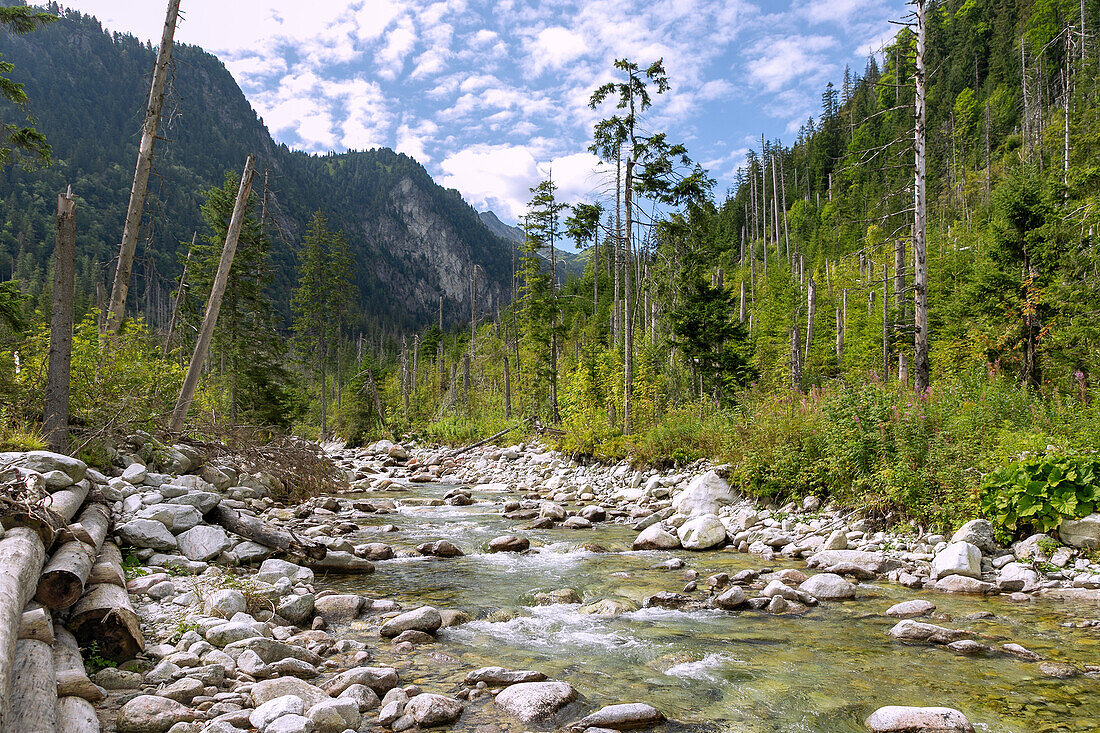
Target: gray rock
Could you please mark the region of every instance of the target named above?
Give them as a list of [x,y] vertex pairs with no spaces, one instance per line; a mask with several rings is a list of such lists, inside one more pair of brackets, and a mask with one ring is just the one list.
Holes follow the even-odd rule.
[[282,577],[288,578],[293,583],[302,583],[311,584],[314,580],[314,572],[310,569],[284,560],[272,558],[264,561],[255,575],[255,579],[264,582],[273,583]]
[[748,601],[747,597],[743,590],[738,586],[732,586],[714,599],[715,605],[722,609],[731,610],[739,607],[743,605]]
[[370,688],[361,684],[352,684],[338,695],[338,699],[350,699],[356,703],[360,713],[364,713],[368,711],[376,709],[380,706],[380,701],[378,695]]
[[442,625],[442,620],[438,610],[430,606],[425,606],[414,610],[406,612],[388,621],[381,627],[379,632],[382,637],[392,638],[408,630],[419,631],[433,635]]
[[837,530],[832,532],[822,545],[822,550],[846,550],[848,546],[846,534],[843,530]]
[[173,550],[177,548],[177,540],[167,528],[160,522],[149,519],[134,519],[117,528],[117,533],[123,542],[137,547],[164,550]]
[[706,550],[723,544],[727,538],[725,527],[719,519],[713,515],[705,514],[701,516],[695,516],[684,523],[678,530],[678,537],[682,546],[686,549],[695,550]]
[[576,690],[568,683],[556,681],[519,683],[506,688],[497,695],[494,703],[507,713],[524,723],[545,723],[554,717],[558,712],[577,699]]
[[606,706],[571,725],[575,728],[595,727],[616,730],[628,730],[653,726],[665,721],[665,716],[658,710],[650,705],[642,703],[626,703]]
[[242,622],[234,622],[230,621],[213,627],[206,632],[206,640],[211,644],[217,647],[222,647],[245,640],[262,636],[253,624]]
[[109,667],[101,670],[93,675],[91,679],[96,684],[108,690],[120,690],[141,688],[142,682],[142,675],[137,672],[121,670],[115,667]]
[[141,695],[130,700],[119,709],[116,720],[117,733],[166,733],[176,723],[194,721],[197,717],[194,711],[180,703],[167,698],[153,695]]
[[500,537],[495,538],[488,543],[488,549],[490,553],[501,552],[522,552],[530,548],[530,543],[528,539],[515,535],[505,535]]
[[546,675],[536,671],[511,671],[501,667],[483,667],[467,674],[464,681],[465,685],[474,686],[482,682],[490,686],[505,686],[529,682],[538,682],[546,680]]
[[276,613],[283,618],[293,624],[301,624],[312,615],[315,607],[315,597],[312,593],[298,594],[292,594],[281,597],[276,607]]
[[[167,501],[171,504],[175,504],[195,507],[200,514],[205,514],[210,511],[220,503],[221,499],[221,495],[211,492],[197,491],[193,491],[183,495],[172,498]],[[161,487],[162,494],[166,487]]]
[[1066,520],[1062,522],[1058,529],[1059,538],[1066,544],[1077,548],[1094,550],[1100,548],[1100,511],[1078,520]]
[[974,728],[960,711],[943,707],[923,707],[887,706],[877,709],[866,721],[866,726],[871,733],[973,733]]
[[1016,543],[1013,547],[1014,554],[1020,560],[1030,560],[1047,561],[1049,558],[1048,553],[1042,549],[1043,545],[1050,543],[1057,544],[1054,540],[1047,535],[1041,534],[1034,534],[1023,540]]
[[676,512],[688,516],[698,516],[712,514],[717,514],[720,507],[732,503],[733,495],[729,484],[714,471],[710,471],[693,479],[686,489],[678,494],[674,499],[672,505]]
[[135,485],[141,485],[145,480],[148,474],[146,467],[140,463],[133,463],[126,467],[123,472],[121,478],[128,483]]
[[325,684],[324,689],[329,695],[338,695],[355,683],[371,688],[376,694],[383,695],[398,685],[399,679],[396,669],[385,667],[373,667],[361,666],[339,673]]
[[190,560],[197,561],[209,561],[234,545],[223,528],[215,526],[200,525],[192,528],[178,535],[177,539],[180,551]]
[[884,573],[901,567],[901,563],[896,559],[888,557],[880,552],[874,552],[854,550],[823,550],[812,555],[807,561],[807,566],[811,568],[818,568],[829,569],[839,565],[844,565],[859,569],[870,577]]
[[65,471],[55,470],[43,474],[43,478],[47,491],[52,492],[72,486],[75,482]]
[[440,540],[435,542],[420,544],[416,549],[421,555],[447,558],[464,556],[464,554],[459,548],[449,541],[444,540]]
[[364,600],[361,596],[346,594],[324,596],[314,600],[314,608],[319,616],[329,624],[336,624],[347,623],[357,618],[363,610]]
[[251,541],[245,541],[235,545],[232,549],[232,553],[239,563],[244,564],[249,564],[265,560],[272,556],[275,552],[273,548]]
[[968,576],[963,575],[953,574],[942,578],[936,581],[935,587],[938,591],[950,593],[967,594],[973,594],[978,595],[987,593],[993,590],[994,586],[990,583],[985,582]]
[[669,531],[665,525],[658,523],[645,528],[637,537],[631,547],[636,550],[663,550],[676,549],[680,547],[680,540],[675,534]]
[[289,714],[300,715],[304,712],[304,703],[301,697],[292,694],[288,694],[270,700],[256,707],[249,715],[249,723],[262,732],[274,721],[278,718]]
[[300,715],[290,714],[278,718],[267,727],[264,733],[313,733],[313,723],[310,719]]
[[915,599],[909,601],[901,602],[892,606],[884,612],[885,616],[901,619],[908,619],[928,615],[936,609],[936,605],[928,601],[920,599]]
[[799,586],[799,590],[809,594],[819,600],[842,600],[854,598],[856,594],[856,586],[846,580],[841,576],[829,573],[819,573],[809,578]]
[[305,716],[312,722],[314,733],[341,733],[346,730],[358,730],[361,723],[361,715],[357,703],[350,699],[330,699],[321,701],[310,708]]
[[191,704],[195,697],[204,693],[204,685],[200,680],[189,677],[184,677],[158,690],[157,695],[188,705]]
[[1018,591],[1029,592],[1038,588],[1040,579],[1039,574],[1029,566],[1015,562],[1010,562],[1001,568],[997,581],[998,589],[1005,592],[1014,592]]
[[308,649],[260,636],[228,644],[225,648],[226,653],[236,657],[246,650],[250,650],[256,653],[266,665],[287,658],[294,658],[315,666],[321,664],[321,658],[314,652]]
[[960,640],[968,635],[966,631],[947,628],[906,619],[898,622],[888,633],[891,637],[901,641],[922,643],[945,644]]
[[357,556],[350,552],[339,550],[329,550],[323,559],[315,560],[310,563],[313,568],[343,573],[352,573],[365,574],[374,572],[375,566],[371,561]]
[[247,608],[247,600],[241,591],[234,589],[219,589],[210,594],[205,600],[203,606],[204,613],[211,616],[230,619],[237,613],[245,612]]
[[425,693],[414,696],[405,705],[404,714],[412,717],[417,724],[423,727],[430,727],[449,724],[458,720],[465,708],[459,701],[442,695]]
[[996,548],[992,524],[986,519],[974,519],[961,526],[951,538],[951,542],[967,542],[977,547],[983,554],[992,554]]
[[320,689],[302,680],[292,677],[282,677],[274,679],[264,680],[253,685],[250,694],[257,707],[271,700],[285,696],[292,695],[301,699],[306,709],[328,698],[327,694]]
[[981,552],[978,547],[970,543],[962,541],[953,541],[936,554],[932,564],[932,578],[938,580],[950,575],[960,575],[981,580]]
[[0,464],[11,462],[15,464],[44,474],[57,470],[64,472],[75,482],[79,482],[85,478],[88,469],[85,463],[69,456],[48,451],[31,451],[26,453],[0,453]]

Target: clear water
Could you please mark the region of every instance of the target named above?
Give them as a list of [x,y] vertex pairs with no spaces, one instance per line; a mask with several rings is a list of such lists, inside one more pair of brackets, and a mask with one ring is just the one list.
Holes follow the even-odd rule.
[[[465,610],[474,621],[439,633],[439,642],[406,654],[395,653],[376,636],[377,620],[358,621],[349,634],[369,643],[378,660],[398,665],[403,677],[433,691],[454,692],[468,670],[487,665],[536,670],[574,685],[592,707],[621,702],[649,702],[677,721],[665,730],[859,732],[868,714],[883,705],[943,705],[958,708],[981,730],[1001,732],[1100,731],[1100,680],[1084,676],[1060,681],[1040,675],[1037,665],[1001,655],[963,657],[943,648],[902,645],[885,635],[894,622],[880,614],[896,602],[922,597],[937,604],[935,623],[969,630],[975,640],[994,646],[1016,641],[1047,659],[1078,665],[1100,664],[1100,628],[1063,628],[1063,622],[1100,617],[1099,607],[1048,600],[1018,605],[999,598],[958,597],[908,590],[889,583],[863,583],[857,601],[823,604],[803,616],[776,617],[757,612],[689,611],[643,609],[612,618],[582,614],[578,604],[532,606],[534,591],[574,588],[586,603],[613,598],[639,606],[656,591],[682,591],[686,569],[697,570],[701,581],[711,574],[766,566],[758,557],[732,552],[635,552],[628,549],[636,533],[624,525],[600,524],[590,530],[517,531],[523,523],[502,518],[499,494],[474,494],[478,504],[466,507],[416,505],[442,496],[450,487],[436,485],[388,495],[401,503],[398,513],[370,517],[352,541],[384,541],[401,550],[437,539],[448,539],[468,554],[456,559],[402,558],[377,563],[376,574],[319,579],[318,586],[416,605]],[[456,731],[521,731],[484,701],[470,704]],[[484,553],[488,540],[510,532],[529,538],[535,551],[525,555]],[[654,565],[675,556],[685,560],[685,570],[658,569]],[[779,560],[770,567],[804,569],[801,562]],[[600,544],[608,554],[576,549],[584,543]],[[974,612],[991,612],[993,619],[967,620]],[[396,524],[398,533],[378,533],[377,526]],[[688,594],[702,601],[706,592]]]

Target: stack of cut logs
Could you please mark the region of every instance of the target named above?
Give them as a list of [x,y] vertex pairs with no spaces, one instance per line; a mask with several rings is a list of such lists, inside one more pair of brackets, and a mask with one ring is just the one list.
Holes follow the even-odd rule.
[[49,453],[18,454],[20,467],[34,469],[36,460],[48,460],[61,467],[74,484],[47,494],[40,472],[16,468],[0,454],[0,487],[3,491],[3,535],[0,539],[0,729],[6,733],[93,733],[100,729],[92,703],[103,698],[105,693],[87,677],[79,647],[93,647],[106,659],[129,659],[145,647],[138,620],[127,594],[119,547],[107,540],[111,513],[86,475],[85,465],[71,458]]

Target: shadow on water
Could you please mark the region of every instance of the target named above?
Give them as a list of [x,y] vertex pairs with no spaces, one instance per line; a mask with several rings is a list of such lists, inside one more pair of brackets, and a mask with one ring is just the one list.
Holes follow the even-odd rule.
[[[500,495],[478,495],[470,507],[434,506],[450,486],[429,486],[390,495],[400,503],[417,496],[418,504],[366,519],[352,541],[384,541],[406,551],[423,542],[447,538],[468,554],[456,559],[402,558],[377,563],[377,572],[367,576],[318,578],[317,587],[395,600],[408,607],[425,604],[466,611],[474,621],[440,632],[438,642],[397,654],[377,637],[378,619],[357,620],[347,635],[367,642],[379,662],[397,665],[404,679],[443,693],[459,692],[465,672],[482,665],[534,670],[575,685],[590,709],[619,702],[648,701],[676,720],[660,731],[769,733],[776,731],[859,733],[868,714],[883,705],[944,705],[961,709],[980,730],[990,733],[1043,733],[1053,731],[1100,731],[1100,680],[1083,676],[1060,681],[1043,676],[1035,665],[1001,654],[965,658],[941,647],[905,646],[886,636],[894,621],[880,614],[893,603],[921,596],[938,604],[934,623],[969,630],[975,640],[994,646],[1012,640],[1052,660],[1081,665],[1100,663],[1100,628],[1065,628],[1066,620],[1098,617],[1098,607],[1046,601],[1017,605],[998,597],[964,597],[911,591],[888,583],[863,584],[857,601],[823,604],[803,616],[773,617],[763,613],[642,609],[611,617],[584,614],[583,605],[610,598],[636,610],[656,591],[683,591],[684,571],[653,567],[676,556],[700,576],[765,566],[759,558],[733,552],[630,552],[635,532],[622,525],[598,524],[593,530],[520,530],[499,512]],[[455,731],[518,733],[529,728],[505,719],[489,701],[472,701]],[[532,540],[528,554],[484,554],[490,538],[515,532]],[[582,603],[532,606],[535,591],[575,590]],[[776,560],[771,567],[803,567],[800,561]],[[610,552],[575,551],[594,542]],[[966,619],[975,612],[991,612],[992,619]],[[398,532],[379,533],[378,526],[397,525]],[[687,594],[704,601],[705,591]]]

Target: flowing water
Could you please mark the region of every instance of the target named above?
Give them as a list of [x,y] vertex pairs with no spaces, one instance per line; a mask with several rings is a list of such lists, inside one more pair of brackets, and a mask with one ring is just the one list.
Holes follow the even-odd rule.
[[[1049,659],[1078,665],[1100,664],[1100,628],[1064,628],[1066,621],[1100,618],[1100,607],[1044,600],[1018,605],[999,598],[964,597],[909,590],[886,582],[863,583],[857,601],[825,603],[802,616],[775,616],[753,611],[642,609],[611,618],[582,614],[580,604],[532,605],[533,592],[573,588],[586,603],[613,598],[639,606],[657,591],[682,591],[685,569],[697,570],[701,581],[712,573],[764,568],[804,567],[802,562],[779,559],[769,565],[755,556],[731,552],[641,552],[629,550],[636,533],[624,525],[601,523],[591,530],[516,530],[518,523],[500,516],[501,495],[474,493],[475,505],[460,507],[434,505],[452,485],[427,485],[385,495],[400,502],[398,513],[371,516],[351,541],[383,541],[403,550],[424,542],[447,538],[468,554],[456,559],[402,558],[379,562],[374,575],[320,579],[317,587],[395,600],[407,606],[426,605],[466,611],[474,621],[439,633],[439,643],[421,647],[412,655],[398,655],[379,643],[374,619],[360,622],[349,632],[377,648],[376,657],[404,668],[402,679],[419,682],[428,691],[455,692],[466,670],[495,664],[511,669],[533,669],[572,684],[592,707],[620,702],[647,701],[680,723],[665,730],[770,732],[777,731],[864,732],[863,719],[882,705],[944,705],[962,710],[980,731],[1100,731],[1100,680],[1082,676],[1062,681],[1040,675],[1037,665],[999,654],[968,658],[941,647],[903,645],[886,636],[894,621],[881,615],[891,604],[924,597],[938,605],[931,622],[969,630],[975,640],[994,646],[1015,641]],[[471,703],[456,731],[522,731],[482,701]],[[488,540],[511,532],[529,538],[534,552],[486,554]],[[679,571],[653,567],[673,556],[687,564]],[[577,548],[591,542],[609,550],[606,554]],[[992,618],[966,619],[976,612],[991,612]],[[398,526],[398,532],[379,532],[386,523]]]

